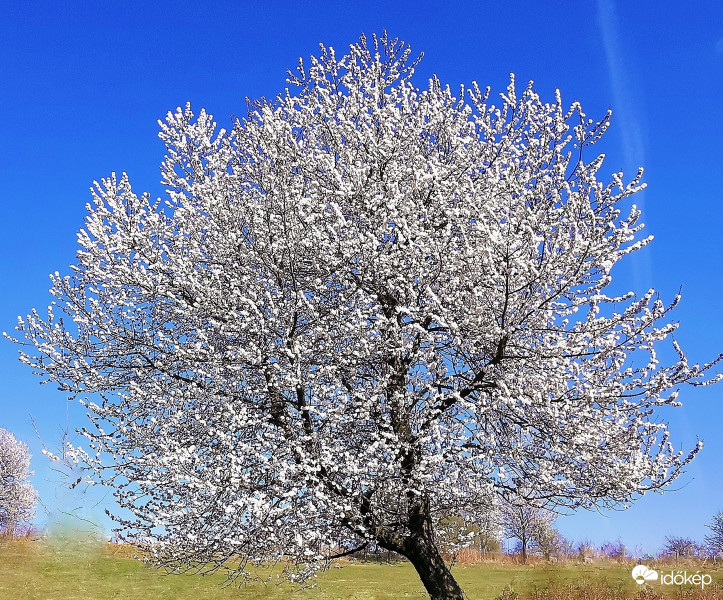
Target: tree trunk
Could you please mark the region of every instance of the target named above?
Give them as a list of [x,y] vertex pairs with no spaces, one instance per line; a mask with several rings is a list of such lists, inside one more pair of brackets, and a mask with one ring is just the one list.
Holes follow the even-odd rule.
[[402,536],[383,530],[377,530],[377,539],[380,545],[405,556],[415,568],[431,600],[465,600],[466,596],[446,565],[436,545],[428,499],[412,504],[409,510],[409,535]]
[[416,537],[405,540],[405,555],[414,566],[431,600],[465,600],[465,595],[447,567],[434,542],[426,536],[422,539]]

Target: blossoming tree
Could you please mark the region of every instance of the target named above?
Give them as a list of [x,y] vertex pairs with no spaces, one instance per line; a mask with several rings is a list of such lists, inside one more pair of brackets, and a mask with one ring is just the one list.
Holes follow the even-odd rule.
[[539,546],[544,546],[545,553],[549,556],[551,548],[554,544],[555,531],[552,527],[556,514],[523,502],[507,503],[502,510],[504,530],[506,538],[518,539],[521,558],[523,563],[527,562],[529,550],[535,546],[542,550]]
[[20,526],[30,521],[34,515],[33,510],[37,501],[37,496],[34,488],[28,479],[31,474],[30,469],[30,456],[27,445],[17,440],[12,433],[0,427],[0,533],[11,535],[16,534]]
[[24,361],[72,395],[91,396],[87,447],[76,453],[135,517],[118,519],[120,528],[149,546],[155,559],[172,567],[219,567],[231,558],[241,559],[235,576],[247,577],[247,564],[282,561],[289,577],[303,579],[331,559],[373,543],[408,557],[433,600],[464,597],[438,550],[434,527],[442,514],[483,515],[496,496],[548,505],[573,507],[625,502],[668,484],[695,455],[674,452],[665,426],[650,417],[655,407],[675,404],[677,385],[700,382],[709,366],[690,365],[674,341],[678,359],[670,366],[659,365],[655,348],[676,329],[667,319],[678,298],[665,305],[652,289],[639,296],[606,294],[616,262],[646,245],[635,206],[623,213],[624,200],[642,188],[641,173],[625,184],[621,172],[599,180],[603,157],[585,152],[607,130],[609,114],[598,122],[588,119],[577,103],[543,102],[530,85],[519,94],[513,81],[495,104],[476,84],[455,94],[435,77],[424,90],[414,86],[410,48],[384,35],[368,43],[364,36],[341,58],[329,47],[288,77],[294,91],[249,104],[248,116],[219,131],[208,113],[179,109],[159,125],[168,152],[161,168],[166,199],[135,194],[125,173],[96,183],[71,276],[52,275],[54,305],[18,321]]

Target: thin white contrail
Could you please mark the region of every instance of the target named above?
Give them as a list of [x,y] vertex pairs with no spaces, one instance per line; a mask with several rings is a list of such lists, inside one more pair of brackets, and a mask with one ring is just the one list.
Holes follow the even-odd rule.
[[[630,80],[630,60],[626,60],[622,51],[615,4],[613,0],[597,0],[597,8],[598,18],[613,96],[613,127],[621,132],[624,165],[628,178],[636,172],[638,167],[645,165],[645,144],[640,115],[636,111],[634,87]],[[631,266],[635,290],[646,291],[651,285],[651,276],[650,249],[631,260]],[[643,221],[645,221],[645,191],[635,195],[633,202],[643,211]],[[616,165],[610,165],[616,170]]]
[[629,79],[629,68],[621,50],[620,37],[616,9],[613,0],[597,0],[598,17],[613,95],[614,104],[613,108],[618,127],[622,130],[623,149],[625,162],[628,169],[635,168],[642,164],[645,152],[642,130],[640,123],[639,116],[635,114],[635,104],[632,92],[633,87]]
[[[640,166],[645,166],[645,137],[640,115],[636,111],[635,88],[630,79],[630,61],[626,59],[621,49],[621,38],[618,27],[618,20],[614,0],[597,0],[598,21],[601,33],[613,95],[613,126],[621,130],[625,168],[629,176]],[[656,243],[643,252],[631,256],[631,272],[635,291],[640,292],[649,289],[653,281],[651,252],[655,251]],[[693,439],[694,426],[684,408],[676,410],[676,419],[680,435],[688,439]],[[698,480],[697,484],[706,494],[710,492],[703,469],[695,460],[687,472]],[[643,212],[644,223],[646,214],[644,197],[645,191],[634,196],[633,201]],[[723,52],[723,38],[716,45],[716,51]],[[654,181],[650,188],[655,189]]]

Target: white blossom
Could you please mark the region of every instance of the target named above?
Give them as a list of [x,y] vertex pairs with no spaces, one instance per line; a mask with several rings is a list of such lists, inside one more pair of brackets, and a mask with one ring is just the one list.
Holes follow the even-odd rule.
[[0,427],[0,533],[11,534],[16,534],[20,526],[28,524],[34,518],[34,508],[37,501],[37,494],[28,479],[32,473],[30,469],[30,455],[26,444],[16,439],[12,433]]
[[617,261],[647,244],[637,207],[624,212],[627,198],[643,188],[641,169],[627,184],[617,172],[608,183],[598,178],[605,158],[588,152],[609,126],[609,112],[599,122],[588,118],[578,103],[543,102],[530,84],[519,90],[514,79],[498,101],[475,83],[455,93],[433,76],[423,90],[414,86],[409,47],[384,35],[369,48],[364,37],[340,57],[326,46],[287,80],[292,87],[274,100],[250,103],[248,116],[221,131],[206,110],[177,109],[159,123],[167,154],[161,168],[165,199],[135,194],[126,173],[96,181],[71,275],[51,275],[55,300],[45,317],[35,310],[17,325],[28,348],[21,359],[72,395],[101,394],[102,402],[91,404],[83,461],[135,517],[117,520],[128,536],[148,542],[157,560],[171,566],[222,565],[233,557],[261,564],[283,559],[290,577],[303,579],[332,555],[371,542],[409,556],[433,598],[461,598],[461,592],[433,547],[434,522],[455,512],[483,519],[495,497],[515,498],[523,487],[533,501],[572,508],[622,503],[670,483],[695,454],[674,451],[665,425],[654,419],[654,408],[673,403],[680,384],[699,382],[710,365],[690,365],[680,348],[674,364],[661,365],[654,349],[677,328],[667,320],[679,298],[665,305],[655,291],[613,297],[607,292]]

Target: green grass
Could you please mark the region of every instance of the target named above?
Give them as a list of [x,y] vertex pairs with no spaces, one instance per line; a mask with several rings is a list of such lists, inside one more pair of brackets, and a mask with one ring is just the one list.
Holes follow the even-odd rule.
[[[120,552],[115,553],[112,546],[65,540],[44,541],[0,540],[0,597],[4,600],[94,600],[98,599],[149,600],[289,599],[298,600],[316,598],[323,600],[391,600],[401,598],[423,600],[427,597],[413,568],[407,562],[393,565],[349,563],[319,575],[317,589],[297,591],[287,585],[269,586],[222,587],[225,576],[166,575]],[[471,600],[491,600],[498,597],[506,587],[511,587],[524,598],[547,587],[563,587],[582,584],[620,590],[625,596],[634,597],[637,587],[630,575],[630,567],[612,564],[594,565],[576,565],[572,564],[527,566],[489,563],[480,565],[456,565],[452,571]],[[723,581],[723,570],[706,569],[717,582]]]

